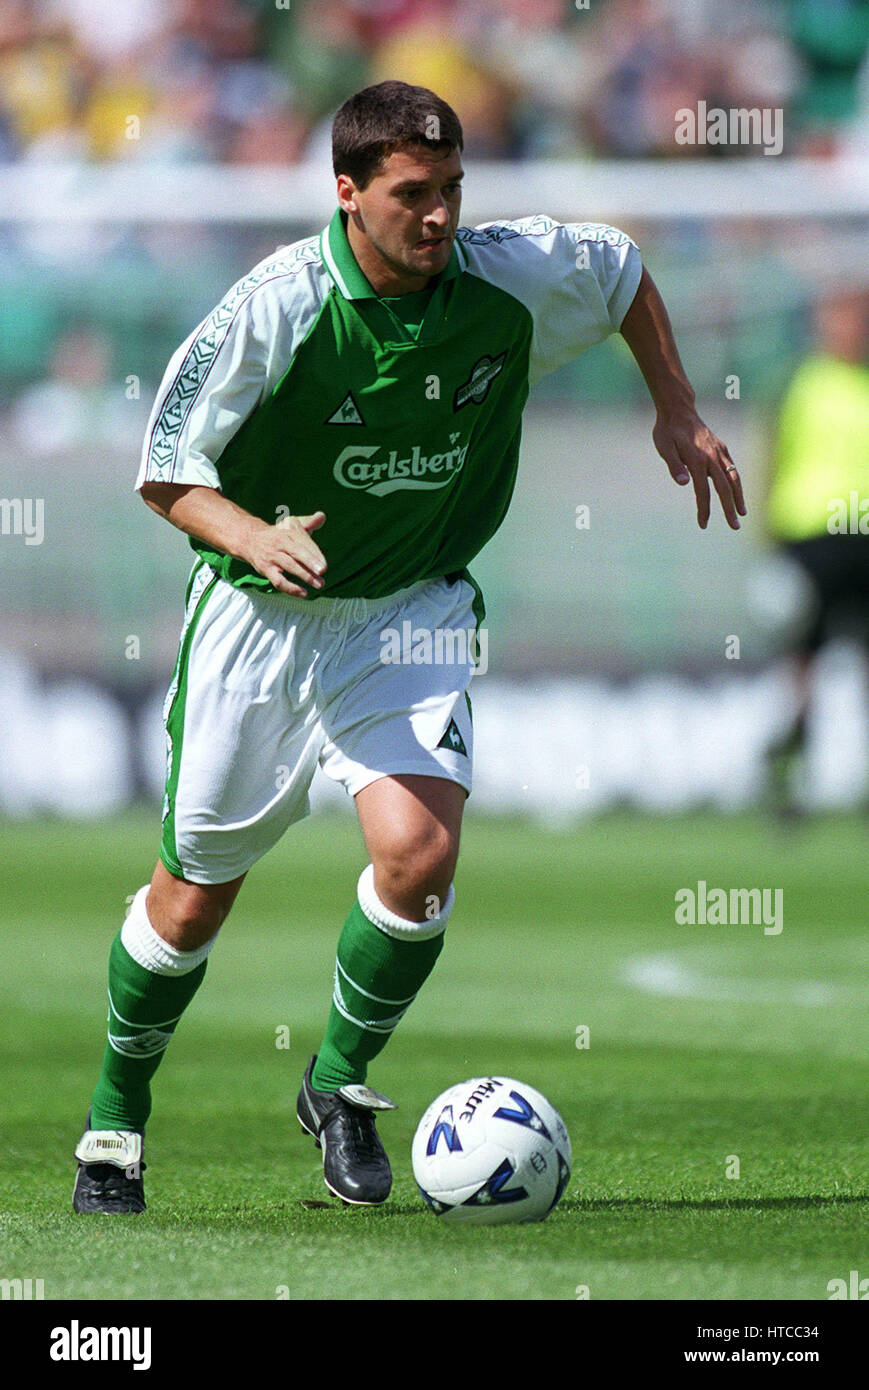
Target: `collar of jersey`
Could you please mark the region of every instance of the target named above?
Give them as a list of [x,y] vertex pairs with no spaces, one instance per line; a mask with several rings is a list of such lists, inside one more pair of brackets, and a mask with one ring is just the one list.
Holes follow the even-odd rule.
[[[359,266],[348,241],[345,224],[346,215],[341,208],[337,208],[330,222],[320,235],[320,255],[332,280],[345,299],[379,298]],[[467,266],[467,256],[457,239],[453,243],[450,260],[438,279],[439,284],[457,277]]]

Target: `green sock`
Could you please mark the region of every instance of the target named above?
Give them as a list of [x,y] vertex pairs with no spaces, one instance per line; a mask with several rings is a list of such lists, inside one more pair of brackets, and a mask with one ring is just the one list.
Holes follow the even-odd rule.
[[374,895],[371,865],[360,880],[359,898],[347,917],[338,943],[333,999],[325,1036],[318,1052],[311,1081],[317,1090],[333,1091],[347,1084],[361,1084],[366,1080],[368,1063],[384,1048],[394,1030],[432,970],[444,943],[444,929],[454,898],[452,887],[440,915],[423,923],[409,923],[389,911]]
[[[150,1083],[183,1012],[202,982],[207,964],[200,951],[189,954],[191,960],[200,959],[192,969],[184,969],[183,953],[167,948],[167,953],[182,961],[182,968],[171,973],[159,973],[142,965],[130,955],[119,932],[112,944],[109,960],[109,1000],[108,1033],[101,1074],[92,1098],[90,1128],[94,1130],[113,1129],[143,1130],[151,1109]],[[140,910],[144,914],[143,897]]]

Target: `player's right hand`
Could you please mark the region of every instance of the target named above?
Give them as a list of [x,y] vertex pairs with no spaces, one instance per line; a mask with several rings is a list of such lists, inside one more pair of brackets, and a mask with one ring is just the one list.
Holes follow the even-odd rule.
[[293,575],[302,580],[309,588],[320,589],[324,586],[323,575],[327,568],[326,558],[310,534],[322,526],[326,519],[325,513],[319,511],[309,516],[287,516],[274,526],[265,526],[255,532],[248,546],[247,561],[279,591],[290,595],[306,597],[309,590],[292,582],[288,575]]

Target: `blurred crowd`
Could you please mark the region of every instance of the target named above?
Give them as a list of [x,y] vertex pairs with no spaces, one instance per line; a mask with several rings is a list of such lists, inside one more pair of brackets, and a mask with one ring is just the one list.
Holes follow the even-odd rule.
[[[834,154],[869,146],[869,0],[0,0],[0,165],[38,185],[53,160],[91,168],[121,163],[184,169],[190,163],[243,166],[329,161],[331,118],[346,97],[366,84],[397,77],[431,87],[456,108],[464,126],[468,159],[759,157],[760,146],[681,145],[673,137],[680,108],[773,107],[784,111],[784,154]],[[129,224],[123,217],[83,222],[4,220],[0,201],[0,435],[35,458],[53,458],[78,447],[135,450],[165,361],[223,289],[276,245],[317,228],[299,218],[278,224]],[[805,337],[799,286],[790,278],[766,229],[712,224],[686,231],[639,228],[663,284],[682,294],[674,303],[698,390],[711,391],[728,370],[750,378],[753,400],[771,399],[781,388]],[[580,381],[586,401],[645,400],[643,384],[632,363],[607,347],[543,388],[569,396]],[[714,253],[716,297],[707,291]],[[809,255],[804,231],[799,256]]]
[[134,0],[0,0],[0,162],[45,159],[187,161],[288,164],[328,151],[330,117],[348,95],[364,85],[393,77],[432,87],[457,109],[465,127],[468,157],[515,158],[757,154],[756,147],[698,148],[674,142],[674,111],[706,102],[709,107],[771,106],[785,111],[786,153],[834,153],[865,134],[869,96],[869,0]]

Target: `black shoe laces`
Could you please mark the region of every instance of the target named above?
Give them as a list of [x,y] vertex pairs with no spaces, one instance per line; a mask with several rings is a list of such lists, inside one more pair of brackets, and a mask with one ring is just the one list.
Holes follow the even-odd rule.
[[348,1105],[344,1116],[354,1148],[360,1159],[378,1161],[382,1158],[382,1148],[376,1130],[374,1118],[371,1113]]

